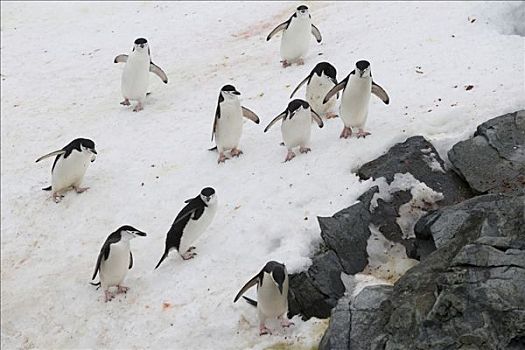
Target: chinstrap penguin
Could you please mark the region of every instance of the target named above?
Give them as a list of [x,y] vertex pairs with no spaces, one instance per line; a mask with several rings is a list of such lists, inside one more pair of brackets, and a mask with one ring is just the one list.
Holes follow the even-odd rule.
[[317,27],[312,24],[311,17],[307,6],[301,4],[296,10],[292,16],[286,21],[280,24],[270,32],[266,39],[268,41],[276,34],[282,30],[283,32],[281,42],[280,51],[283,67],[288,67],[293,63],[304,64],[303,58],[309,50],[311,35],[315,37],[319,44],[322,40],[321,33]]
[[56,156],[51,170],[52,176],[52,185],[42,189],[46,191],[53,190],[53,198],[57,204],[63,197],[63,193],[72,187],[78,194],[86,191],[89,187],[82,188],[80,186],[86,171],[90,163],[95,161],[97,152],[93,140],[82,138],[76,138],[60,150],[54,151],[39,158],[35,161],[38,162],[49,157]]
[[238,147],[242,133],[243,123],[243,116],[257,124],[260,122],[259,117],[253,112],[247,108],[241,105],[238,97],[240,94],[233,85],[226,85],[221,88],[218,99],[214,120],[211,140],[215,139],[219,154],[218,163],[225,162],[226,158],[224,152],[229,150],[232,157],[237,157],[243,153]]
[[323,122],[320,116],[310,108],[308,102],[299,99],[295,99],[289,103],[287,109],[272,120],[263,132],[267,132],[271,126],[281,119],[282,119],[281,130],[284,143],[288,150],[285,162],[294,158],[295,154],[292,148],[299,146],[301,153],[306,153],[310,151],[309,144],[311,132],[311,128],[312,118],[321,129],[323,126]]
[[192,259],[196,254],[193,250],[196,248],[190,245],[196,241],[211,223],[217,211],[217,197],[214,189],[210,187],[206,187],[194,198],[186,200],[187,205],[180,211],[167,234],[164,253],[155,268],[157,269],[172,249],[176,249],[184,260]]
[[151,58],[150,49],[147,40],[143,38],[139,38],[134,41],[134,46],[130,55],[123,54],[119,55],[114,59],[114,63],[125,63],[121,81],[121,88],[124,99],[120,104],[126,106],[130,105],[130,100],[138,101],[133,111],[137,112],[143,109],[143,105],[148,91],[149,79],[149,72],[156,74],[166,85],[169,81],[163,70],[152,62]]
[[260,335],[271,333],[265,324],[266,320],[270,318],[278,318],[281,322],[282,327],[288,327],[294,324],[287,319],[288,305],[288,300],[289,280],[287,271],[285,265],[274,261],[269,261],[260,272],[244,285],[234,299],[234,303],[252,286],[257,285],[257,301],[244,297],[245,300],[250,304],[257,307],[258,313]]
[[369,103],[371,94],[373,94],[380,98],[385,104],[389,104],[389,97],[383,88],[374,82],[372,78],[370,63],[364,60],[356,62],[356,68],[343,80],[331,89],[322,102],[327,102],[336,94],[344,88],[342,95],[340,106],[340,116],[344,124],[343,130],[339,138],[349,138],[352,134],[352,128],[358,128],[357,138],[364,137],[371,134],[363,130],[368,116]]
[[320,115],[324,116],[328,119],[338,116],[333,111],[336,102],[336,98],[340,95],[334,96],[325,104],[323,102],[324,98],[327,94],[337,83],[336,77],[337,73],[336,68],[328,62],[319,62],[306,78],[298,84],[290,96],[292,99],[294,95],[306,82],[306,100],[314,111]]
[[100,282],[92,285],[101,285],[104,292],[106,302],[111,300],[115,295],[108,290],[111,287],[117,286],[117,293],[126,293],[129,288],[122,285],[128,271],[133,265],[133,257],[130,248],[130,240],[138,236],[146,236],[146,233],[126,224],[109,235],[102,247],[98,256],[95,269],[92,279],[93,281],[99,272]]

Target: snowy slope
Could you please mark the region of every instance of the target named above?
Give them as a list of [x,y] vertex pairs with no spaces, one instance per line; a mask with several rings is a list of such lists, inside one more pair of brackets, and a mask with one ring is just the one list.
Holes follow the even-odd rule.
[[[308,256],[320,240],[316,216],[328,216],[352,204],[371,182],[360,183],[352,170],[383,153],[390,145],[420,133],[433,142],[442,154],[454,143],[471,135],[476,125],[492,117],[524,107],[524,37],[508,34],[509,13],[519,12],[518,3],[309,3],[314,22],[324,36],[320,46],[314,42],[305,65],[282,69],[279,63],[279,36],[266,43],[265,36],[300,4],[295,2],[76,3],[1,3],[1,269],[1,344],[3,348],[100,348],[261,349],[278,344],[294,344],[303,349],[316,344],[327,322],[318,320],[304,322],[295,316],[295,327],[278,331],[272,336],[259,337],[256,310],[244,303],[231,303],[236,292],[269,260],[283,261],[291,273],[309,266]],[[329,120],[323,129],[312,129],[312,152],[284,164],[279,128],[261,132],[271,119],[285,109],[291,91],[321,59],[334,63],[342,80],[362,57],[371,61],[374,79],[390,93],[391,104],[387,106],[373,96],[367,127],[373,134],[365,139],[340,140],[341,120]],[[152,270],[163,252],[165,235],[185,199],[193,197],[206,185],[216,188],[221,207],[216,218],[197,246],[197,258],[183,263],[174,252],[157,271]],[[149,234],[131,242],[135,263],[127,278],[128,294],[107,304],[89,283],[99,249],[107,235],[123,224],[133,225]],[[218,167],[215,152],[207,152],[219,87],[232,82],[242,94],[243,104],[261,116],[261,126],[246,121],[241,146],[245,154]],[[57,205],[40,188],[49,185],[52,160],[35,164],[37,157],[63,146],[78,136],[94,139],[99,155],[88,171],[83,184],[92,188],[83,194],[70,193]],[[136,37],[148,38],[154,62],[164,69],[170,80],[167,86],[151,75],[151,92],[143,112],[137,113],[119,105],[121,65],[112,64],[115,55],[129,52]]]

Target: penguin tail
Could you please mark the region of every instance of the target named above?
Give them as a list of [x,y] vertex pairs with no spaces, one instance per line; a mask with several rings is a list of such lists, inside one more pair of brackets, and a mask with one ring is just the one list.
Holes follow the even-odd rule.
[[168,252],[167,251],[165,252],[164,253],[160,260],[156,266],[155,269],[157,269],[163,261],[168,255]]
[[42,188],[42,190],[47,191],[51,191],[52,187],[53,186],[49,186],[45,188]]
[[258,305],[257,301],[256,301],[245,296],[242,297],[247,301],[247,303],[253,306],[257,307],[257,303]]
[[98,286],[96,290],[100,289],[101,285],[101,284],[100,280],[98,283],[94,283],[90,282],[90,284],[94,286]]
[[209,149],[207,150],[210,151],[216,151],[217,150],[217,146],[215,146]]

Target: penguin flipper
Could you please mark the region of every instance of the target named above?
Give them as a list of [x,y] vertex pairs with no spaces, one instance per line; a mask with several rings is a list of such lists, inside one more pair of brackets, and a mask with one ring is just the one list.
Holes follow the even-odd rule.
[[247,108],[243,106],[242,107],[242,113],[244,117],[256,123],[257,124],[259,124],[260,120],[259,118],[254,112]]
[[42,190],[47,191],[51,191],[52,190],[52,186],[47,186],[49,187],[42,188]]
[[272,126],[278,121],[286,116],[286,111],[285,111],[273,119],[265,129],[264,132],[267,132],[270,128]]
[[168,255],[169,250],[167,249],[166,249],[163,255],[156,266],[155,269],[157,269],[163,261]]
[[208,149],[208,151],[217,151],[218,147],[217,149],[217,146],[215,146],[213,147]]
[[156,65],[152,62],[150,62],[150,69],[149,67],[150,72],[154,73],[155,74],[166,84],[168,83],[168,79],[166,74],[165,73],[160,67]]
[[130,252],[130,257],[129,268],[127,269],[131,269],[133,265],[133,257],[131,251]]
[[128,55],[126,54],[123,54],[116,56],[114,60],[114,63],[126,63],[128,59]]
[[64,150],[58,150],[53,152],[52,152],[41,157],[36,160],[35,162],[38,162],[42,160],[53,156],[65,154],[67,152]]
[[234,299],[234,303],[239,299],[241,295],[245,293],[247,290],[255,285],[259,282],[259,274],[255,276],[243,286]]
[[300,89],[300,87],[306,83],[310,77],[311,76],[307,76],[304,80],[300,82],[296,88],[295,88],[290,96],[290,99],[293,98],[294,94]]
[[389,97],[385,90],[379,85],[372,81],[372,88],[371,92],[378,97],[386,104],[388,105],[389,103]]
[[340,90],[344,89],[347,83],[348,79],[348,77],[336,85],[328,92],[323,101],[323,105],[324,104],[330,100],[333,96],[337,94]]
[[315,122],[318,124],[319,128],[321,128],[325,125],[324,124],[321,117],[312,109],[311,110],[311,115]]
[[314,25],[312,23],[311,27],[311,31],[314,36],[315,37],[317,42],[320,43],[322,41],[322,37],[320,32],[318,28]]
[[280,24],[270,32],[271,33],[267,36],[266,41],[268,41],[276,34],[280,31],[283,30],[287,29],[287,28],[289,24],[289,20]]
[[254,300],[245,296],[242,297],[247,301],[247,303],[253,306],[257,307],[257,301]]

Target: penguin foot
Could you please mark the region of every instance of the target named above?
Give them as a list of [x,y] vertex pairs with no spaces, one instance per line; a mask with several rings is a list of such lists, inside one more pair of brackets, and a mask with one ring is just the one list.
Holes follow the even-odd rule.
[[115,295],[107,290],[105,292],[105,302],[111,301],[115,296]]
[[330,112],[326,114],[325,117],[327,119],[329,119],[338,118],[338,115],[336,113]]
[[62,195],[58,193],[54,193],[53,196],[53,200],[54,198],[55,203],[59,203],[62,199],[63,197],[64,199],[64,195]]
[[218,164],[223,163],[225,162],[227,158],[224,154],[223,152],[220,152],[218,160]]
[[298,59],[297,61],[297,65],[304,65],[304,60],[302,59]]
[[352,133],[352,129],[348,127],[344,127],[344,128],[340,135],[340,138],[346,138],[344,139],[351,137]]
[[232,152],[230,152],[233,157],[239,157],[240,154],[242,154],[244,153],[240,150],[235,148],[230,151]]
[[129,289],[129,287],[122,286],[118,285],[117,288],[117,294],[126,293]]
[[301,145],[300,149],[300,153],[307,153],[311,151],[311,149],[307,147],[302,147]]
[[272,334],[270,330],[271,329],[269,329],[264,325],[260,325],[259,328],[260,332],[260,336],[267,334]]
[[289,161],[295,157],[296,156],[294,152],[290,151],[288,151],[288,153],[285,159],[285,162]]
[[77,194],[78,193],[82,193],[89,189],[89,187],[81,188],[83,187],[78,187],[74,186],[74,188]]
[[356,134],[357,136],[357,138],[364,137],[362,138],[366,138],[366,136],[371,135],[371,133],[366,131],[363,131],[363,129],[359,129],[358,133]]
[[128,106],[130,105],[130,103],[128,99],[123,100],[125,101],[120,102],[121,105]]
[[190,246],[187,250],[188,252],[192,251],[196,249],[196,247],[192,246]]
[[287,67],[291,66],[291,62],[290,64],[287,60],[283,60],[282,63],[283,68],[287,68]]
[[193,258],[195,258],[193,257],[197,255],[197,253],[189,251],[186,251],[185,253],[181,255],[182,259],[184,260],[188,260]]
[[135,112],[137,112],[143,110],[143,104],[140,102],[139,101],[133,110]]
[[296,325],[294,323],[290,321],[285,317],[284,318],[280,318],[281,320],[281,325],[283,328],[287,328],[291,326]]

